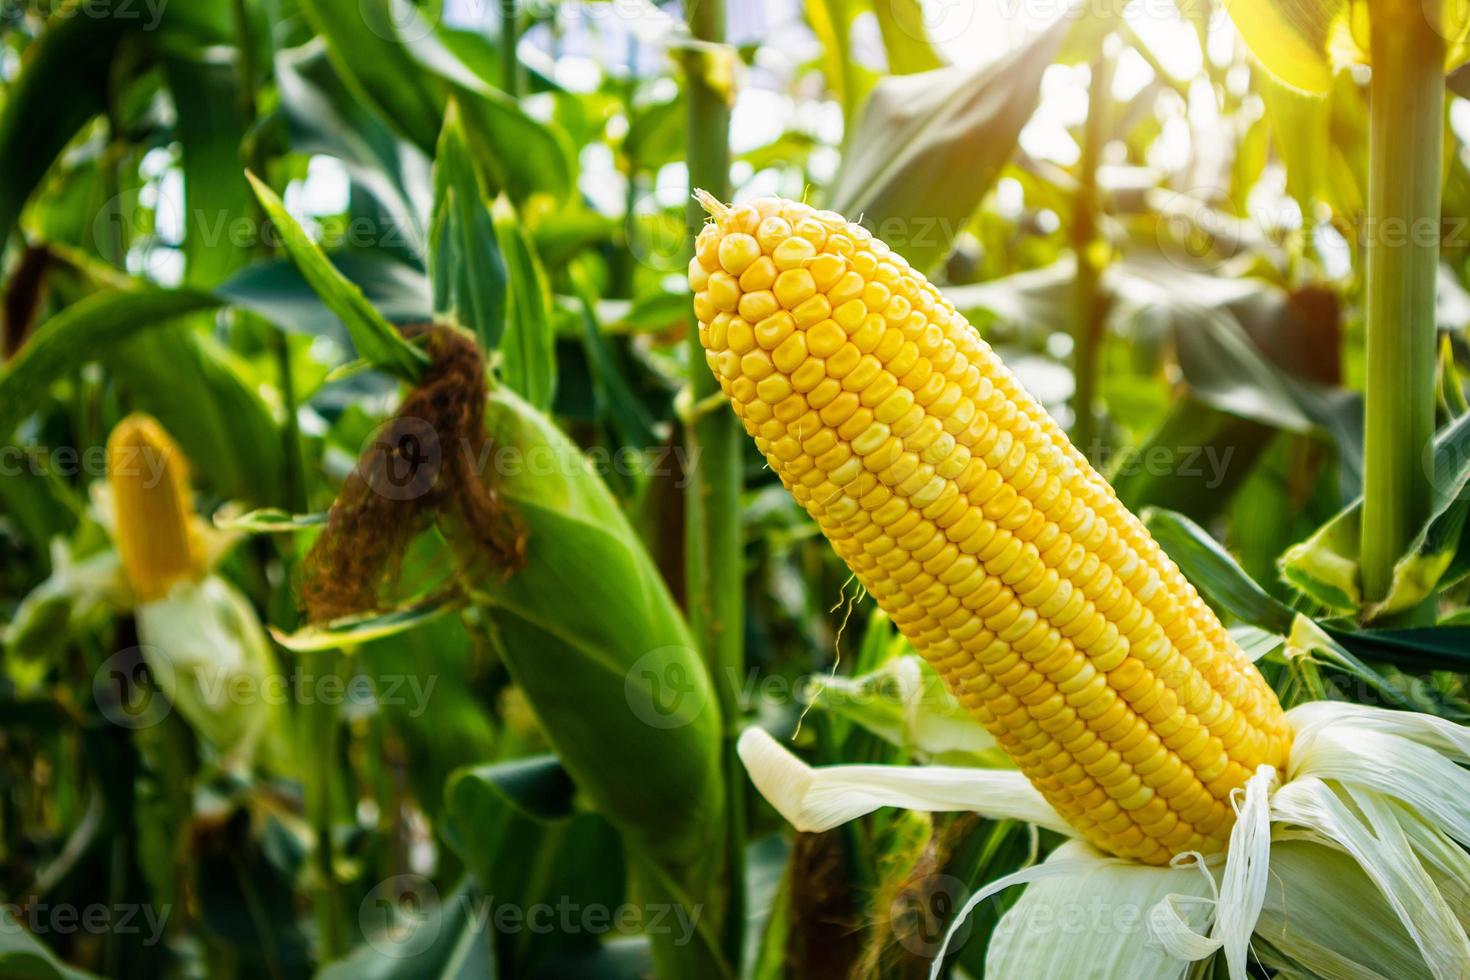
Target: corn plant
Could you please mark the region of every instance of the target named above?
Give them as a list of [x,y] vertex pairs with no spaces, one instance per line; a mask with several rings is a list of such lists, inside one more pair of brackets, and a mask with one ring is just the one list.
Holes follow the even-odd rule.
[[1470,133],[1463,123],[1470,25],[1459,5],[1415,0],[1233,0],[1056,8],[860,0],[790,3],[393,0],[47,0],[0,16],[0,977],[966,977],[1459,977],[1468,974],[1470,407],[1463,382],[1470,317]]

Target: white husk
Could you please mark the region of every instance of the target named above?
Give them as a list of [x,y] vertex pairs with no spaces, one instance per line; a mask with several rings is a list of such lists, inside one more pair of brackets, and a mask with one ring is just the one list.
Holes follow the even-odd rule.
[[992,935],[986,958],[986,975],[1014,980],[1041,980],[1126,977],[1130,980],[1178,980],[1188,967],[1151,936],[1155,911],[1165,904],[1180,916],[1183,931],[1191,935],[1206,925],[1213,912],[1214,879],[1192,867],[1152,867],[1109,857],[1076,840],[1059,846],[1038,869],[1048,876],[1033,879],[1015,905],[1002,918]]
[[[1078,842],[1062,846],[1044,863],[991,882],[972,896],[950,926],[946,944],[975,905],[1011,885],[1039,882],[1022,897],[1028,910],[1074,901],[1095,886],[1116,895],[1142,893],[1124,871],[1151,871],[1139,881],[1169,883],[1147,910],[1149,943],[1137,943],[1124,975],[1167,978],[1181,976],[1188,963],[1222,951],[1232,980],[1244,979],[1259,923],[1271,965],[1287,976],[1317,975],[1355,980],[1425,976],[1446,980],[1470,976],[1470,940],[1456,908],[1464,908],[1470,863],[1470,791],[1470,730],[1441,718],[1338,702],[1313,702],[1287,712],[1296,737],[1282,786],[1270,766],[1259,769],[1236,800],[1238,815],[1225,860],[1158,870],[1107,857]],[[1021,819],[1071,833],[1039,793],[1014,771],[940,767],[842,766],[812,769],[757,729],[742,735],[739,752],[757,787],[798,830],[823,831],[887,805],[934,812],[954,810]],[[1007,978],[1088,975],[1087,964],[1116,963],[1122,949],[1116,930],[1069,935],[1062,951],[1054,936],[1028,933],[1028,917],[1018,913],[992,939],[991,972]],[[1349,893],[1353,896],[1351,922],[1318,908]],[[1279,876],[1270,863],[1279,848],[1286,857]],[[1302,896],[1301,907],[1284,905],[1287,894]],[[1423,965],[1408,966],[1415,950]]]
[[926,812],[970,811],[990,818],[1022,820],[1070,835],[1075,832],[1019,771],[947,767],[901,767],[877,765],[858,765],[812,768],[793,755],[762,729],[749,727],[740,737],[737,750],[753,782],[763,795],[798,831],[822,832],[888,805]]
[[221,752],[245,758],[272,722],[274,711],[269,685],[279,677],[266,635],[249,601],[221,577],[208,576],[198,583],[178,582],[166,598],[135,607],[140,649],[157,683],[180,713]]
[[[1179,960],[1195,961],[1223,950],[1231,980],[1244,980],[1251,936],[1265,898],[1271,847],[1269,795],[1277,777],[1274,767],[1262,765],[1234,800],[1238,817],[1231,834],[1215,905],[1214,921],[1209,933],[1190,929],[1170,895],[1156,909],[1149,922],[1155,939]],[[1188,853],[1176,857],[1175,864],[1192,857],[1197,867],[1204,868],[1202,856]]]

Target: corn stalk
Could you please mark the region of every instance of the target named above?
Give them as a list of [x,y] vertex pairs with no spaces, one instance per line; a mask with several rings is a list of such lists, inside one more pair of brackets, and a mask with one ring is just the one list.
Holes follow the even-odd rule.
[[1445,44],[1419,0],[1386,0],[1373,6],[1371,25],[1370,166],[1367,218],[1367,361],[1364,499],[1361,542],[1361,574],[1367,599],[1383,599],[1392,584],[1393,568],[1431,512],[1432,460],[1426,451],[1433,434],[1435,403],[1435,306],[1440,227],[1441,162],[1443,138]]
[[[743,435],[736,418],[723,404],[710,411],[706,406],[721,390],[707,366],[697,333],[691,329],[689,340],[691,411],[685,430],[688,458],[685,537],[686,589],[689,620],[699,649],[709,667],[727,731],[723,753],[727,786],[728,837],[726,878],[731,893],[720,940],[731,964],[738,964],[742,938],[744,861],[744,778],[736,757],[733,736],[739,729],[738,684],[743,671],[743,585],[740,516]],[[688,112],[686,153],[691,192],[700,187],[724,199],[728,196],[730,156],[728,142],[730,115],[728,92],[721,89],[716,50],[702,46],[688,52],[685,63]],[[688,6],[688,28],[695,41],[717,46],[725,40],[725,0],[697,0]],[[704,222],[705,211],[690,197],[687,214],[689,241],[693,242]]]
[[1096,404],[1106,301],[1099,287],[1103,268],[1098,238],[1099,206],[1097,171],[1103,146],[1107,140],[1113,58],[1106,49],[1111,42],[1110,35],[1092,63],[1088,105],[1079,170],[1079,183],[1071,232],[1072,245],[1076,263],[1074,323],[1074,355],[1073,442],[1090,458],[1098,458],[1101,450],[1098,443]]

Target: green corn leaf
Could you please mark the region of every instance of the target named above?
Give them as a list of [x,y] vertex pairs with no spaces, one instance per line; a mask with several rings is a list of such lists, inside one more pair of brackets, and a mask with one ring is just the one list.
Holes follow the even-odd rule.
[[[1418,605],[1438,589],[1456,583],[1470,573],[1470,543],[1467,539],[1466,519],[1470,512],[1470,416],[1461,416],[1436,436],[1433,452],[1435,497],[1432,515],[1417,534],[1408,553],[1396,563],[1392,585],[1385,599],[1360,609],[1364,618],[1371,621]],[[1289,549],[1281,558],[1282,573],[1298,589],[1336,610],[1358,613],[1361,602],[1357,561],[1362,502],[1360,497],[1305,541]]]
[[1399,630],[1344,630],[1324,626],[1325,631],[1347,649],[1359,657],[1388,663],[1408,672],[1427,672],[1437,670],[1464,672],[1470,669],[1470,628],[1463,626],[1445,625],[1431,628],[1415,628]]
[[1221,512],[1254,469],[1256,463],[1275,437],[1275,431],[1261,422],[1221,411],[1192,397],[1184,397],[1172,406],[1161,425],[1138,447],[1120,455],[1107,476],[1123,504],[1136,513],[1148,506],[1179,512],[1196,521],[1207,521]]
[[824,75],[843,111],[844,118],[850,125],[865,95],[874,83],[873,73],[865,68],[853,56],[851,43],[852,23],[861,5],[855,0],[808,0],[805,4],[808,24],[821,43]]
[[315,980],[490,980],[501,975],[491,940],[494,931],[475,915],[486,898],[465,885],[442,897],[429,880],[415,875],[400,875],[376,885],[361,905],[359,917],[365,929],[372,930],[368,941],[345,957],[327,964],[314,975]]
[[941,765],[1008,766],[1005,755],[971,712],[946,689],[941,678],[916,654],[911,653],[890,660],[878,669],[858,676],[823,676],[810,678],[806,696],[813,708],[831,713],[926,761]]
[[1295,588],[1333,611],[1356,614],[1361,602],[1358,562],[1362,500],[1360,496],[1355,502],[1341,511],[1304,541],[1292,546],[1284,552],[1278,562],[1283,578]]
[[1466,39],[1470,31],[1470,9],[1455,0],[1431,0],[1402,6],[1397,14],[1392,5],[1374,0],[1225,0],[1225,7],[1243,39],[1259,63],[1281,83],[1305,92],[1324,96],[1331,88],[1335,69],[1346,63],[1368,63],[1369,16],[1400,16],[1427,17],[1446,42],[1446,72],[1463,63],[1470,54]]
[[457,596],[445,595],[418,599],[391,610],[349,617],[331,622],[307,626],[290,633],[271,627],[270,632],[277,643],[287,649],[297,653],[340,649],[349,650],[362,643],[394,636],[413,630],[463,605],[463,601]]
[[1268,76],[1261,83],[1260,90],[1265,102],[1276,150],[1286,169],[1287,191],[1298,204],[1303,215],[1310,215],[1315,201],[1322,197],[1327,187],[1327,156],[1321,149],[1331,143],[1331,104],[1327,99],[1313,97],[1286,86]]
[[[232,305],[245,309],[288,331],[301,334],[327,336],[347,347],[352,343],[344,323],[314,290],[291,259],[255,263],[239,271],[215,290],[215,294]],[[419,270],[376,253],[341,252],[328,257],[334,268],[362,291],[369,304],[392,323],[414,323],[428,321],[433,315],[429,280]]]
[[479,177],[456,101],[449,101],[434,167],[435,207],[429,259],[436,312],[449,313],[474,334],[487,352],[497,349],[505,327],[508,283],[506,265],[500,249],[486,191]]
[[182,322],[149,331],[116,345],[101,358],[130,393],[135,406],[155,416],[180,443],[203,481],[219,495],[263,505],[279,502],[285,463],[280,428],[254,383],[241,373],[230,351],[207,334]]
[[544,410],[550,406],[555,391],[557,368],[550,291],[542,265],[514,207],[502,197],[493,206],[494,225],[509,274],[509,296],[506,328],[500,340],[500,373],[506,384],[537,408]]
[[1334,67],[1332,49],[1335,39],[1348,29],[1348,18],[1352,5],[1350,0],[1226,0],[1225,5],[1237,29],[1254,55],[1267,70],[1283,84],[1305,92],[1324,94],[1330,89]]
[[1470,413],[1470,401],[1467,401],[1459,368],[1455,362],[1452,342],[1448,332],[1441,336],[1439,363],[1438,399],[1441,411],[1452,419]]
[[[498,903],[527,908],[543,903],[555,904],[559,896],[575,895],[580,903],[614,908],[623,901],[626,872],[618,832],[600,814],[580,812],[574,806],[575,784],[555,756],[545,755],[461,769],[451,776],[446,786],[446,838],[477,879],[482,890]],[[507,976],[533,975],[552,954],[590,951],[598,945],[600,936],[591,931],[538,934],[528,929],[497,935],[499,962]]]
[[628,373],[618,361],[596,312],[596,291],[588,273],[580,261],[568,268],[577,297],[582,328],[583,345],[592,367],[592,376],[599,412],[609,419],[620,443],[625,446],[646,447],[657,443],[650,414],[628,383]]
[[831,208],[843,214],[862,217],[863,223],[923,271],[942,260],[1010,158],[1021,130],[1038,104],[1042,74],[1073,27],[1072,19],[1065,19],[1014,53],[978,69],[954,67],[882,79],[874,88],[855,125],[831,197]]
[[240,150],[247,124],[241,113],[237,66],[231,49],[212,48],[166,57],[164,68],[178,117],[178,137],[182,150],[184,199],[181,203],[185,222],[184,243],[187,282],[204,287],[215,285],[249,261],[251,239],[237,235],[243,219],[249,219],[252,203],[249,187],[240,173]]
[[1290,630],[1295,613],[1263,590],[1205,530],[1181,514],[1150,508],[1141,516],[1150,533],[1187,578],[1208,601],[1248,624],[1282,634]]
[[920,0],[878,0],[873,5],[888,60],[889,71],[893,74],[912,74],[942,67],[946,62],[935,50],[931,43],[926,25],[925,16]]
[[519,204],[536,191],[549,193],[560,200],[568,197],[574,187],[575,152],[566,136],[555,124],[544,123],[528,115],[515,99],[487,82],[444,42],[440,32],[428,24],[414,8],[403,5],[405,47],[422,74],[436,77],[458,104],[466,136],[495,187]]
[[0,241],[7,241],[28,199],[55,159],[82,126],[105,109],[113,56],[123,39],[145,22],[136,17],[125,17],[113,10],[120,4],[73,1],[59,8],[28,54],[18,78],[8,87],[0,117],[0,160],[4,160],[5,178],[0,183]]
[[0,974],[20,980],[95,980],[95,975],[69,966],[14,918],[9,908],[0,909]]
[[319,39],[278,53],[274,60],[274,73],[290,146],[299,153],[331,155],[343,165],[352,181],[355,199],[368,194],[377,209],[373,227],[381,246],[416,256],[423,255],[427,230],[423,224],[429,209],[427,173],[430,163],[423,149],[401,137],[377,112],[354,95],[333,66],[323,43]]
[[326,306],[342,320],[359,354],[379,368],[410,382],[417,382],[428,362],[427,354],[406,341],[392,325],[367,300],[359,288],[338,271],[290,214],[273,190],[253,174],[247,172],[247,176],[261,204],[282,238],[285,249],[304,277]]
[[0,432],[11,435],[23,418],[37,407],[49,385],[108,350],[111,346],[135,334],[185,315],[219,306],[217,298],[191,289],[140,288],[103,291],[74,303],[41,325],[16,355],[0,369]]
[[427,154],[433,151],[439,128],[444,99],[429,83],[404,44],[397,25],[407,5],[400,0],[301,0],[300,6],[310,24],[326,39],[329,55],[338,72],[357,97],[374,108],[404,136]]

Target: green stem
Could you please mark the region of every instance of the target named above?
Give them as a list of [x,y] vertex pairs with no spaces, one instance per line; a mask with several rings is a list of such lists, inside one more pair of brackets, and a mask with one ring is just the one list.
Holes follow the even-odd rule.
[[1101,447],[1097,445],[1096,408],[1101,346],[1103,341],[1105,304],[1099,288],[1102,265],[1096,249],[1099,203],[1096,177],[1102,149],[1107,137],[1107,120],[1112,78],[1112,58],[1104,51],[1093,58],[1088,107],[1079,167],[1079,182],[1071,231],[1071,243],[1076,263],[1074,323],[1074,352],[1073,441],[1080,451],[1091,458],[1097,458]]
[[297,401],[289,345],[285,332],[272,325],[269,329],[270,348],[275,365],[285,418],[282,435],[284,458],[284,490],[287,508],[293,513],[304,513],[308,508],[305,486]]
[[[744,775],[733,750],[740,716],[738,693],[744,667],[742,534],[740,525],[743,435],[734,413],[723,409],[695,412],[685,431],[689,465],[686,499],[685,549],[687,606],[695,638],[712,674],[728,736],[722,757],[726,775],[727,841],[723,879],[728,883],[728,902],[723,911],[720,933],[728,963],[738,966],[744,918]],[[710,85],[701,59],[711,56],[701,49],[687,52],[687,161],[691,189],[702,188],[724,201],[730,196],[729,109],[727,94]],[[687,6],[690,33],[696,40],[716,44],[724,42],[725,0],[697,0]],[[696,404],[719,391],[718,383],[709,370],[698,337],[691,331],[689,346],[691,402]],[[691,195],[687,213],[689,241],[693,242],[707,215]]]
[[[614,268],[620,296],[634,296],[636,259],[635,254],[636,217],[638,185],[641,163],[626,140],[624,146],[627,161],[623,224],[624,244],[614,254],[616,261]],[[638,54],[640,42],[636,34],[629,32],[627,48],[627,76],[622,92],[624,111],[629,120],[635,119],[635,101],[638,85]]]
[[1367,351],[1364,495],[1360,556],[1364,591],[1369,600],[1381,599],[1389,591],[1394,566],[1430,513],[1433,472],[1427,449],[1433,435],[1435,403],[1435,303],[1439,242],[1444,103],[1444,40],[1427,20],[1420,0],[1386,0],[1374,6],[1370,29],[1373,74],[1370,92],[1370,164],[1367,221]]
[[325,678],[340,676],[343,658],[335,649],[302,655],[301,666],[305,673],[303,690],[310,692],[302,706],[304,744],[300,747],[308,761],[305,784],[307,813],[314,837],[313,858],[318,881],[314,900],[320,947],[319,963],[327,963],[345,954],[347,947],[342,901],[335,871],[333,835],[334,815],[332,785],[337,763],[339,722],[337,704],[320,700]]
[[[288,341],[281,328],[271,325],[267,327],[271,354],[276,367],[285,418],[282,432],[285,506],[294,513],[305,512],[307,504],[297,402]],[[258,115],[257,93],[261,85],[256,69],[258,56],[254,26],[246,0],[235,0],[233,10],[237,40],[237,83],[239,91],[239,108],[247,129],[243,153],[247,166],[263,179],[267,177],[269,160],[254,128]],[[249,197],[254,225],[262,228],[265,218],[260,203],[252,193]],[[258,236],[260,251],[267,256],[272,252],[268,236]]]
[[521,74],[517,51],[519,35],[518,14],[518,7],[520,0],[501,0],[501,30],[500,45],[501,79],[504,91],[514,97],[519,97],[522,91]]

